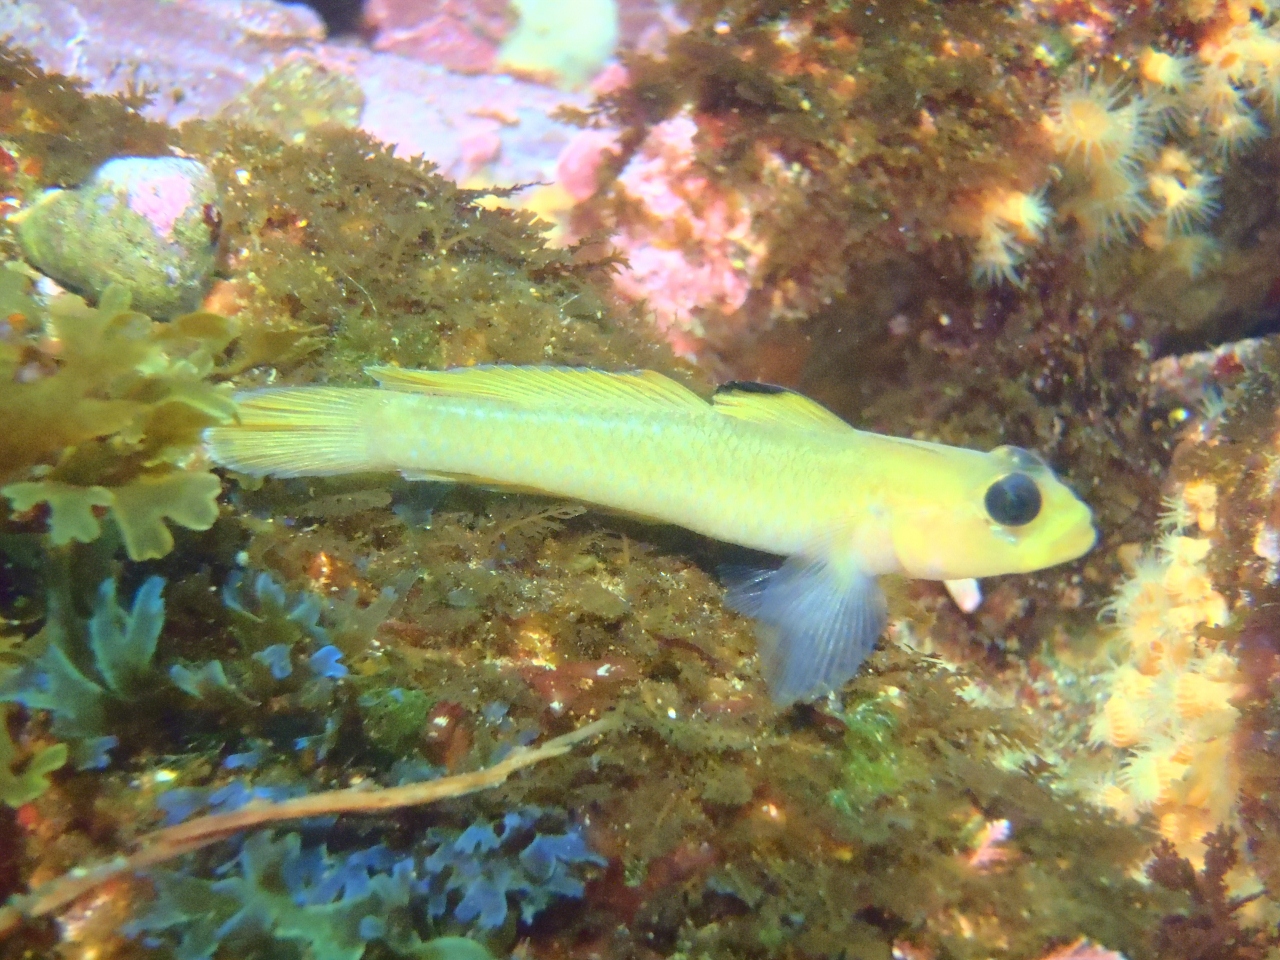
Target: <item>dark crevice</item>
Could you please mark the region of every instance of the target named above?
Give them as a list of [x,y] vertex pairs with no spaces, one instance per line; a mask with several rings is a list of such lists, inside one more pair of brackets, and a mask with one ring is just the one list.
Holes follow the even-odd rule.
[[307,5],[314,9],[323,19],[330,36],[349,35],[359,33],[361,28],[361,16],[362,0],[306,0]]
[[1280,304],[1268,304],[1246,314],[1240,313],[1224,318],[1219,335],[1210,337],[1199,335],[1189,336],[1169,335],[1161,340],[1153,356],[1158,358],[1214,349],[1241,339],[1270,336],[1280,334]]

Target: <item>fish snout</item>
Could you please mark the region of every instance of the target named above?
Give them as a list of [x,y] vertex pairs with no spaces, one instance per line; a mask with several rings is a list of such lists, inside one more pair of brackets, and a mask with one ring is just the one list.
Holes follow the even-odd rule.
[[1098,538],[1098,532],[1093,522],[1092,512],[1082,501],[1076,501],[1077,509],[1071,511],[1061,530],[1050,542],[1049,550],[1053,557],[1052,564],[1069,562],[1082,556],[1092,549]]

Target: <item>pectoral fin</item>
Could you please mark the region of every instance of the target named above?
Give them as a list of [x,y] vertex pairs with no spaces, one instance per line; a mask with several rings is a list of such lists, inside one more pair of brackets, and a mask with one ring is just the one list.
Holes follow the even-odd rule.
[[877,642],[886,622],[886,602],[875,577],[859,571],[838,571],[826,562],[792,557],[776,570],[752,572],[731,585],[725,600],[730,608],[756,619],[761,667],[774,701],[783,706],[841,688],[855,673]]

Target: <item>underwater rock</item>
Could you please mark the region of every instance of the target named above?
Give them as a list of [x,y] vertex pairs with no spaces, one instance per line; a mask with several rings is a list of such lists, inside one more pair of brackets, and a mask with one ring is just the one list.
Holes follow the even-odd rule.
[[514,19],[505,0],[483,0],[463,3],[456,0],[368,0],[363,13],[367,27],[375,32],[372,43],[375,50],[395,53],[464,73],[486,72],[493,66],[499,44],[509,31]]
[[198,307],[213,265],[220,221],[216,186],[209,170],[196,160],[174,157],[122,157],[106,162],[82,187],[49,191],[16,217],[18,239],[28,260],[44,273],[73,290],[96,298],[113,282],[129,287],[136,308],[156,318],[166,319]]
[[312,8],[300,3],[277,3],[272,0],[190,0],[179,3],[156,3],[151,0],[20,0],[0,6],[0,33],[26,49],[52,71],[80,77],[97,93],[120,93],[131,83],[155,87],[157,95],[143,111],[148,117],[175,125],[197,117],[209,117],[272,67],[283,51],[314,48],[326,37],[323,20]]
[[[463,156],[463,144],[478,133],[501,137],[502,153],[483,174],[483,186],[551,180],[557,155],[577,129],[553,117],[558,107],[586,108],[589,97],[499,75],[456,75],[433,63],[343,40],[324,42],[324,25],[308,6],[257,0],[195,0],[157,5],[151,0],[20,0],[0,5],[0,34],[28,51],[48,69],[77,77],[94,93],[125,94],[133,82],[154,94],[136,108],[143,117],[174,125],[240,110],[241,100],[299,102],[345,122],[342,109],[351,106],[353,84],[366,105],[358,120],[363,131],[395,147],[398,157],[425,156],[453,179],[465,180],[477,173]],[[395,20],[401,30],[428,18],[435,7],[419,3],[415,20]],[[279,117],[278,121],[299,129],[315,127],[306,116]],[[479,7],[474,3],[457,5],[474,26],[480,19]],[[308,72],[315,87],[299,86]]]
[[571,89],[581,89],[601,70],[612,55],[618,41],[618,12],[614,0],[556,0],[516,0],[513,4],[519,16],[517,26],[499,50],[497,58],[499,68],[520,75],[531,76]]
[[365,103],[364,94],[356,80],[341,71],[332,70],[308,57],[302,56],[285,62],[272,70],[230,102],[218,113],[221,118],[273,133],[286,142],[301,143],[314,128],[329,125],[351,129],[358,125]]

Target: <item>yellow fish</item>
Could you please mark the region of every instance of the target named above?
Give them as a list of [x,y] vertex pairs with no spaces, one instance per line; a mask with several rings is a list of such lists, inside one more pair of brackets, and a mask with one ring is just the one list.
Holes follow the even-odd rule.
[[722,541],[785,557],[779,568],[752,574],[730,588],[727,603],[758,620],[762,668],[775,701],[785,704],[838,689],[857,669],[884,629],[886,604],[876,578],[886,574],[949,581],[1031,571],[1075,559],[1096,541],[1090,511],[1037,456],[1009,446],[988,453],[858,431],[802,394],[764,384],[733,382],[720,387],[710,402],[658,373],[547,367],[491,366],[438,371],[370,367],[381,388],[308,387],[262,389],[239,396],[239,423],[207,429],[206,444],[214,460],[242,473],[291,477],[397,470],[406,478],[455,481],[564,497],[680,526]]

